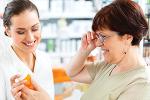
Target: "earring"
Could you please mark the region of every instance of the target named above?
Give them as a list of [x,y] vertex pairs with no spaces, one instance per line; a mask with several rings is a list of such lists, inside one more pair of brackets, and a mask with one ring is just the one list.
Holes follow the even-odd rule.
[[127,48],[124,47],[123,50],[123,54],[127,54]]
[[124,51],[123,54],[126,54],[128,52]]

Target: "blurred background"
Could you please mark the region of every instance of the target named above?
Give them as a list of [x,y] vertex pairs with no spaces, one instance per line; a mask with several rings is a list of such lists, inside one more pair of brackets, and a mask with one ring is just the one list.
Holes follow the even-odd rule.
[[[91,28],[92,20],[95,14],[98,10],[112,2],[114,0],[30,0],[38,7],[40,15],[40,19],[42,27],[42,40],[38,47],[38,49],[48,53],[53,69],[54,77],[56,100],[80,100],[81,95],[88,89],[88,85],[79,83],[71,82],[69,78],[63,69],[65,66],[67,64],[78,49],[80,45],[82,35],[86,32],[91,30]],[[5,46],[11,42],[8,38],[4,36],[3,31],[2,19],[1,19],[3,14],[4,8],[9,1],[12,1],[10,0],[0,0],[0,46],[1,48],[5,48]],[[144,57],[146,62],[150,65],[150,31],[149,31],[147,36],[141,41],[141,46],[140,44],[141,51]],[[143,9],[146,18],[149,24],[150,24],[150,0],[133,0],[137,2],[138,2]],[[87,61],[94,61],[99,59],[103,59],[100,48],[96,48],[91,54],[88,58]],[[0,49],[0,53],[2,53],[2,49]]]

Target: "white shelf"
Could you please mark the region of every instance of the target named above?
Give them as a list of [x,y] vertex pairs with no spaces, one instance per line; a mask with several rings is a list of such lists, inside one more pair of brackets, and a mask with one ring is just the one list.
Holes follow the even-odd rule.
[[95,13],[93,12],[86,13],[82,12],[51,12],[45,11],[47,12],[40,12],[43,13],[39,15],[41,15],[40,18],[41,20],[56,19],[64,18],[71,19],[83,19],[87,18],[88,19],[92,19],[94,17]]
[[64,53],[52,52],[54,53],[49,53],[50,58],[51,57],[55,57],[53,58],[58,57],[64,57],[62,58],[66,57],[70,57],[74,56],[75,52],[73,53]]
[[55,34],[51,35],[52,34],[48,35],[50,34],[46,35],[45,34],[43,35],[42,33],[42,39],[57,39],[58,37],[59,36]]
[[66,36],[62,37],[53,35],[51,36],[43,36],[42,38],[43,40],[50,39],[65,40],[72,39],[81,39],[82,36],[76,36],[78,35],[70,36]]

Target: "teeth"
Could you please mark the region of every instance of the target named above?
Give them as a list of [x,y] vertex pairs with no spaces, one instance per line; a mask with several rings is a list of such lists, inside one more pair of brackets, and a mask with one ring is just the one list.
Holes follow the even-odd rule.
[[27,43],[25,44],[29,46],[33,45],[33,41],[32,43]]

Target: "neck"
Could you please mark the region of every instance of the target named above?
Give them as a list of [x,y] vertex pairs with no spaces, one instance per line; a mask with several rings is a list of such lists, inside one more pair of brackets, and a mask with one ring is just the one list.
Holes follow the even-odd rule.
[[32,53],[25,52],[21,50],[18,49],[20,48],[16,48],[12,46],[12,48],[20,60],[33,71],[34,70],[35,58],[34,54]]
[[144,60],[144,58],[143,58],[141,53],[140,52],[139,47],[135,46],[131,46],[131,47],[127,53],[126,53],[124,57],[117,65],[113,72],[115,73],[116,72],[120,72],[127,71],[133,69],[137,69],[135,68],[146,66],[146,62]]

